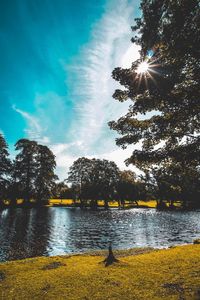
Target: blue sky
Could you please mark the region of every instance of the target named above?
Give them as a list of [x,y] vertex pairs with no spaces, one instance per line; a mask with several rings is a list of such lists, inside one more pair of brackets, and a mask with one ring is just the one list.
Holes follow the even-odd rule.
[[130,43],[131,33],[130,27],[134,22],[134,18],[139,15],[139,0],[42,0],[0,0],[0,7],[0,112],[1,116],[0,129],[5,136],[10,148],[11,154],[14,155],[14,143],[20,138],[24,137],[35,140],[50,147],[56,155],[57,163],[57,172],[61,179],[66,178],[68,169],[74,160],[82,156],[104,158],[116,161],[120,168],[125,168],[123,162],[130,154],[133,149],[122,150],[115,145],[116,134],[108,129],[107,122],[117,118],[126,112],[128,104],[121,104],[112,99],[112,95],[117,85],[110,76],[114,67],[120,66],[125,67],[138,57],[138,48]]

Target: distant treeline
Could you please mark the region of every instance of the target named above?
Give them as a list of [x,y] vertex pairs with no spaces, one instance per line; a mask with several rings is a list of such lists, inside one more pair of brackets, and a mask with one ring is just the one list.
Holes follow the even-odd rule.
[[198,168],[191,166],[184,169],[182,165],[177,163],[165,165],[159,168],[153,168],[139,177],[133,172],[129,170],[125,171],[120,171],[116,164],[112,161],[96,159],[90,159],[83,157],[76,160],[70,168],[67,179],[60,183],[57,176],[54,171],[56,167],[55,156],[49,148],[27,139],[22,139],[17,142],[15,146],[17,153],[15,158],[12,162],[9,157],[8,148],[4,137],[0,134],[0,201],[1,207],[5,206],[5,199],[12,206],[17,206],[17,199],[23,199],[23,206],[43,205],[47,204],[50,198],[69,199],[79,200],[80,207],[89,206],[96,209],[98,205],[98,200],[104,200],[105,208],[108,208],[109,201],[117,200],[120,207],[124,207],[125,200],[136,204],[138,200],[145,200],[156,199],[159,208],[164,208],[167,201],[172,209],[174,202],[180,201],[183,207],[199,207],[200,199],[200,173]]
[[[102,198],[105,202],[105,207],[108,208],[108,202],[114,200],[118,201],[119,206],[124,206],[126,200],[137,204],[137,200],[144,200],[157,199],[157,208],[166,209],[166,203],[168,203],[170,208],[174,208],[174,203],[180,201],[183,208],[191,208],[200,207],[200,171],[198,167],[191,165],[184,169],[184,164],[178,163],[177,162],[165,164],[159,167],[153,167],[147,170],[141,176],[137,177],[135,173],[131,171],[120,171],[115,163],[107,160],[90,159],[82,157],[75,161],[71,167],[67,181],[71,183],[72,185],[70,189],[72,198],[80,200],[83,207],[89,198],[92,207],[97,207],[97,200]],[[68,196],[61,188],[60,198]]]

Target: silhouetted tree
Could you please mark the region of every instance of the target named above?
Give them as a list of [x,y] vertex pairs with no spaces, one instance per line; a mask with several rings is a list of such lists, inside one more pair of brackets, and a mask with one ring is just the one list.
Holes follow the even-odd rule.
[[109,207],[108,206],[108,201],[113,198],[116,191],[116,186],[119,180],[119,170],[114,162],[109,161],[104,159],[105,160],[95,159],[88,159],[83,157],[76,160],[70,168],[69,176],[67,180],[73,184],[78,190],[78,195],[81,202],[81,206],[84,206],[88,199],[91,201],[91,205],[93,208],[97,207],[97,199],[103,199],[105,204],[105,208]]
[[11,177],[9,183],[8,192],[8,196],[10,201],[10,205],[12,206],[16,206],[17,204],[17,199],[22,199],[24,196],[24,185],[23,181],[19,180],[18,175],[19,177],[18,163],[15,159],[12,164],[11,173]]
[[73,198],[72,194],[73,195],[71,188],[66,184],[65,180],[57,183],[55,183],[53,190],[53,197],[61,199],[71,199]]
[[[198,0],[191,1],[183,0],[179,1],[161,0],[141,0],[142,17],[135,20],[137,25],[132,28],[136,32],[136,36],[131,40],[141,46],[141,59],[133,63],[131,68],[127,69],[116,68],[113,72],[113,78],[125,87],[123,90],[116,90],[113,97],[122,102],[128,99],[132,100],[128,113],[115,122],[113,121],[109,123],[110,127],[123,136],[117,139],[117,144],[124,148],[130,144],[142,143],[142,150],[135,150],[132,155],[127,161],[143,169],[152,166],[152,164],[159,164],[164,162],[170,158],[175,161],[184,163],[185,168],[192,163],[199,166],[200,156],[200,138],[199,134],[200,128],[200,92],[199,88],[200,82],[200,54],[199,50],[200,44],[200,12]],[[137,68],[141,62],[146,63],[147,69],[142,71]]]
[[89,183],[89,176],[91,171],[91,165],[90,160],[84,157],[82,157],[73,162],[73,164],[70,168],[69,171],[69,175],[67,179],[68,182],[72,183],[73,186],[77,186],[76,187],[78,193],[78,197],[81,203],[81,207],[85,206],[84,205],[83,192],[83,187],[88,181]]
[[15,171],[14,175],[16,184],[20,185],[22,187],[23,191],[23,198],[26,205],[29,202],[31,198],[35,196],[35,182],[37,175],[38,168],[37,159],[37,144],[35,141],[31,141],[27,139],[21,139],[16,143],[15,148],[19,152],[16,156],[14,163],[15,167]]
[[153,168],[152,172],[153,178],[155,181],[155,187],[156,195],[158,200],[158,206],[164,207],[163,202],[165,200],[169,202],[171,208],[173,208],[174,202],[178,200],[182,202],[183,207],[193,207],[197,206],[200,207],[200,171],[198,167],[196,168],[193,166],[189,166],[186,168],[180,163],[175,162],[171,162],[164,165],[160,168]]
[[[113,72],[113,78],[124,86],[123,90],[116,90],[113,97],[122,102],[130,99],[133,103],[129,108],[128,113],[117,121],[109,122],[110,127],[123,136],[117,139],[117,144],[125,148],[130,144],[142,143],[141,150],[135,150],[132,155],[126,162],[133,164],[145,171],[156,165],[165,167],[170,158],[173,163],[180,163],[185,170],[192,165],[194,169],[198,167],[200,162],[200,93],[199,89],[200,81],[200,54],[199,50],[200,42],[200,12],[198,0],[191,1],[183,0],[179,1],[161,0],[141,0],[142,17],[135,20],[136,24],[132,29],[137,35],[131,40],[141,46],[141,59],[133,63],[131,68],[127,69],[116,68]],[[167,181],[162,183],[162,192],[160,188],[160,196],[164,197],[164,190],[168,193]],[[173,193],[171,187],[171,194],[176,193],[176,187]],[[140,62],[146,67],[142,69]]]
[[37,171],[36,169],[35,187],[36,199],[38,203],[43,204],[48,201],[49,197],[52,195],[53,189],[55,185],[55,181],[59,178],[55,175],[54,171],[56,167],[56,164],[55,157],[51,150],[46,146],[41,145],[37,145],[36,153],[37,153],[35,158],[36,160],[36,165]]
[[118,201],[120,207],[122,204],[123,208],[125,204],[125,200],[132,201],[136,203],[137,205],[138,194],[136,181],[136,177],[135,173],[129,170],[125,171],[121,171],[120,174],[120,179],[117,185],[117,189]]
[[115,163],[114,162],[103,159],[104,160],[97,159],[93,159],[93,164],[94,166],[92,174],[92,181],[91,181],[94,188],[94,194],[96,190],[96,193],[97,197],[104,200],[104,207],[108,209],[108,202],[116,197],[117,191],[117,186],[119,182],[120,178],[119,173],[119,169]]
[[11,169],[11,162],[9,158],[8,147],[6,142],[2,134],[0,134],[0,206],[3,205],[3,201],[8,195],[9,177]]

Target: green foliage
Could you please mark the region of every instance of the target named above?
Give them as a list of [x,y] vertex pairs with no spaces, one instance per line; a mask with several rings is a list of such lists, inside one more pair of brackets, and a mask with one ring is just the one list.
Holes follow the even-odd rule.
[[164,203],[163,201],[170,203],[170,208],[175,208],[174,203],[180,200],[184,208],[200,208],[200,178],[199,174],[200,172],[198,166],[188,165],[186,169],[184,165],[186,164],[168,160],[160,166],[155,166],[150,169],[143,177],[143,179],[145,186],[157,201],[159,205]]
[[17,154],[13,164],[12,179],[11,189],[13,192],[13,198],[21,197],[28,203],[32,197],[34,199],[39,203],[44,200],[48,200],[54,187],[55,181],[58,177],[54,174],[54,170],[56,166],[55,157],[51,151],[47,146],[38,145],[35,141],[31,141],[27,139],[21,139],[15,144],[16,150],[20,152]]
[[[113,78],[123,86],[123,90],[117,89],[112,97],[121,102],[128,100],[132,101],[127,114],[116,121],[109,122],[110,128],[117,131],[122,137],[117,138],[116,143],[124,149],[131,144],[141,143],[125,163],[134,165],[146,172],[150,171],[149,175],[154,184],[149,185],[156,196],[161,199],[175,199],[180,198],[184,203],[188,200],[199,199],[199,190],[200,172],[199,167],[200,163],[200,76],[200,8],[198,0],[191,1],[183,0],[178,1],[164,0],[141,0],[142,17],[135,20],[137,24],[131,28],[136,33],[131,42],[141,45],[141,59],[133,63],[131,68],[127,69],[116,68],[113,72]],[[146,71],[138,73],[138,66],[141,62],[145,62],[149,65]],[[147,180],[145,185],[149,184]]]
[[36,198],[38,202],[45,201],[47,201],[52,194],[52,191],[54,187],[55,183],[55,182],[58,178],[54,173],[54,169],[56,168],[56,164],[55,157],[51,150],[46,146],[41,145],[37,145],[37,158],[36,156],[37,163],[37,174],[36,178],[35,183]]
[[[130,98],[133,103],[129,108],[128,113],[117,121],[113,121],[109,123],[110,127],[123,136],[117,139],[117,144],[123,147],[140,142],[142,145],[142,150],[135,150],[127,162],[134,164],[140,168],[144,169],[156,163],[164,162],[170,158],[179,162],[185,162],[185,165],[192,163],[198,166],[200,158],[200,139],[199,135],[200,127],[200,94],[199,89],[200,79],[199,75],[200,71],[200,31],[199,27],[200,17],[199,0],[191,1],[183,0],[179,1],[161,0],[143,0],[141,3],[142,17],[136,20],[136,24],[133,28],[137,35],[132,40],[141,46],[141,61],[147,61],[149,65],[148,72],[137,74],[137,68],[140,61],[133,62],[131,69],[126,69],[116,68],[113,72],[113,78],[125,87],[123,90],[116,90],[113,97],[120,101],[125,101]],[[140,115],[145,115],[141,119]]]
[[77,191],[77,196],[80,200],[83,207],[84,205],[84,200],[90,199],[92,207],[97,207],[97,199],[105,199],[105,206],[108,207],[108,200],[113,198],[116,192],[116,187],[119,180],[119,170],[114,162],[109,161],[104,159],[103,160],[97,159],[90,159],[82,157],[76,160],[70,168],[69,175],[67,181],[72,183],[74,188],[76,187]]
[[73,198],[73,193],[72,188],[69,188],[65,181],[60,182],[56,183],[55,182],[52,192],[53,195],[51,195],[57,199],[69,199]]
[[135,173],[129,170],[127,171],[121,171],[120,174],[120,179],[117,186],[117,193],[119,204],[123,206],[125,205],[125,200],[134,201],[137,203],[138,197],[138,185],[136,181],[136,177]]
[[15,184],[16,184],[21,187],[23,197],[25,201],[26,202],[27,202],[34,196],[35,190],[35,186],[34,184],[36,179],[37,173],[37,162],[36,158],[37,148],[37,143],[33,141],[29,141],[28,139],[21,139],[16,143],[15,148],[19,152],[16,156],[14,163],[14,178]]

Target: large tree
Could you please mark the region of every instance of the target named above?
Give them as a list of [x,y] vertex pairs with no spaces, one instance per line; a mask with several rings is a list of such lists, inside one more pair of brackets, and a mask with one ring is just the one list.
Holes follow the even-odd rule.
[[9,158],[8,147],[6,142],[2,134],[0,134],[0,204],[2,204],[2,201],[6,199],[4,198],[7,197],[7,191],[9,183],[9,177],[11,169],[11,162]]
[[129,170],[124,170],[126,171],[120,171],[120,179],[117,185],[117,189],[118,201],[120,207],[122,204],[123,208],[125,204],[125,200],[132,201],[136,203],[137,205],[138,194],[136,178],[136,174],[133,172]]
[[75,188],[76,185],[78,192],[78,197],[81,202],[81,206],[84,206],[86,201],[89,200],[92,207],[97,207],[97,199],[103,199],[105,204],[105,208],[109,207],[108,206],[108,201],[114,198],[116,191],[116,187],[119,180],[119,170],[114,162],[103,159],[104,160],[96,159],[90,159],[82,157],[76,160],[70,168],[69,175],[67,180],[72,183]]
[[20,196],[24,199],[25,204],[30,202],[31,198],[37,201],[37,203],[44,204],[44,200],[48,200],[51,195],[54,188],[57,177],[54,172],[56,166],[55,157],[51,150],[47,146],[39,145],[37,142],[26,139],[20,139],[15,146],[18,153],[13,163],[11,191],[13,202],[16,198]]
[[83,157],[81,158],[79,158],[75,161],[73,163],[69,170],[69,174],[67,180],[69,182],[73,185],[74,189],[76,186],[77,196],[81,203],[81,207],[85,206],[84,205],[83,192],[84,187],[90,180],[91,169],[92,165],[91,164],[91,160],[87,158]]
[[122,117],[117,121],[113,121],[109,123],[110,127],[123,136],[117,139],[117,144],[123,147],[140,142],[142,146],[140,150],[135,150],[132,155],[127,161],[145,170],[153,164],[160,164],[170,160],[182,163],[186,166],[191,165],[198,166],[200,159],[200,75],[200,8],[198,0],[191,1],[187,0],[172,1],[170,0],[141,0],[142,17],[135,20],[136,24],[132,29],[136,34],[132,41],[141,46],[141,59],[133,63],[131,69],[126,69],[116,68],[113,72],[113,78],[118,81],[125,88],[116,90],[113,97],[122,102],[130,99],[132,102],[126,115]]
[[94,188],[94,200],[96,200],[95,198],[95,194],[97,195],[98,199],[103,199],[104,201],[104,207],[108,209],[108,202],[111,200],[115,199],[117,191],[117,186],[119,182],[120,179],[119,170],[116,164],[112,161],[111,161],[104,159],[103,160],[97,159],[93,159],[94,169],[93,168],[92,180],[92,184]]
[[31,141],[27,139],[21,139],[16,143],[15,148],[18,152],[19,151],[15,158],[14,165],[15,168],[13,176],[14,178],[15,184],[21,187],[22,193],[23,198],[25,203],[28,203],[35,195],[35,182],[37,174],[37,166],[38,168],[37,159],[37,144],[35,141]]
[[49,198],[52,194],[53,190],[55,186],[55,181],[59,178],[55,175],[54,171],[56,167],[56,163],[54,154],[52,152],[47,146],[39,145],[37,147],[36,164],[37,162],[37,173],[35,181],[35,186],[36,198],[37,202],[41,204],[45,203]]
[[151,182],[153,187],[154,193],[158,202],[158,207],[164,207],[165,205],[164,201],[168,201],[170,203],[170,207],[174,209],[174,201],[181,200],[183,207],[200,207],[200,175],[199,177],[200,172],[199,167],[195,168],[194,166],[187,166],[187,168],[184,168],[184,165],[180,163],[174,161],[173,163],[166,163],[161,166],[163,167],[154,167],[151,171],[151,175],[150,179],[148,183]]

